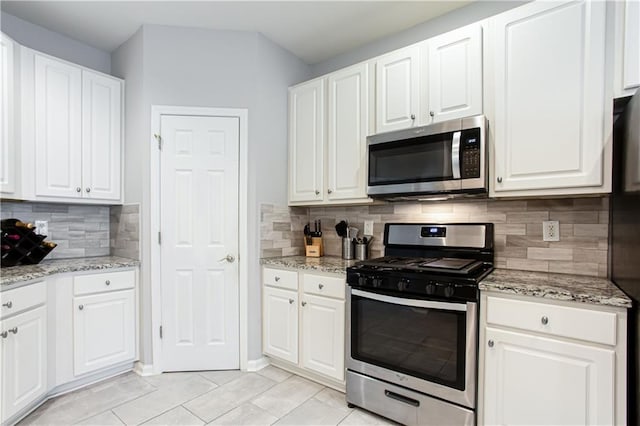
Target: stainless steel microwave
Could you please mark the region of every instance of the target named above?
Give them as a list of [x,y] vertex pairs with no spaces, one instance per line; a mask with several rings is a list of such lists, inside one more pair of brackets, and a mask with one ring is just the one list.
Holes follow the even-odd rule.
[[367,138],[368,170],[368,183],[367,192],[370,197],[394,200],[441,197],[486,195],[488,190],[488,167],[486,142],[487,120],[481,115],[460,119],[452,120],[431,125],[372,135]]

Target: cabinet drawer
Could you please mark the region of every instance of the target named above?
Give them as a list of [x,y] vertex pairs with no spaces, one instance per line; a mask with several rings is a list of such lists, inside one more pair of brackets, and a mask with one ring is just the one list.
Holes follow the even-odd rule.
[[524,301],[494,297],[488,296],[487,301],[487,323],[517,328],[552,335],[611,345],[616,345],[616,333],[617,315],[612,312],[597,311],[586,309]]
[[44,304],[46,300],[46,286],[44,281],[42,281],[0,293],[0,317],[5,317],[32,307],[39,305]]
[[346,284],[344,278],[334,277],[330,277],[319,275],[305,273],[303,276],[303,288],[305,293],[320,295],[341,299],[345,299]]
[[135,287],[135,271],[129,270],[131,271],[124,271],[95,274],[78,276],[74,277],[74,295],[78,295],[126,289]]
[[290,271],[278,269],[273,269],[264,267],[263,270],[263,278],[264,284],[287,289],[298,290],[298,273],[294,271]]

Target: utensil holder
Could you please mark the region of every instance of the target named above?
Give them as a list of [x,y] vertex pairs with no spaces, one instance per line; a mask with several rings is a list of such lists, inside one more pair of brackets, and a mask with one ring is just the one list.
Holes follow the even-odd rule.
[[347,260],[355,259],[354,258],[355,254],[354,245],[352,239],[344,237],[343,239],[342,237],[342,259]]
[[355,246],[355,258],[358,260],[367,260],[368,256],[368,244],[360,243],[356,243]]

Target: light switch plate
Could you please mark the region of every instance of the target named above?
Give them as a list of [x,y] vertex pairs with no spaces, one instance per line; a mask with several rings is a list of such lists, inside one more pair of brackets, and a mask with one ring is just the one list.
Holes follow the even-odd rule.
[[560,234],[559,221],[543,221],[543,241],[560,241]]
[[373,235],[374,220],[365,220],[364,223],[364,228],[363,235]]
[[35,221],[35,227],[36,225],[35,233],[41,235],[47,235],[48,233],[48,221]]

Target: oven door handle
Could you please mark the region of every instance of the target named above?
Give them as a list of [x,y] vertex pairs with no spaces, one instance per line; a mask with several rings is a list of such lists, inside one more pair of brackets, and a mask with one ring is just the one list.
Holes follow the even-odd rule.
[[351,288],[351,294],[360,297],[398,305],[433,309],[453,311],[460,311],[467,312],[467,307],[466,303],[456,303],[432,301],[394,297],[375,293],[368,292]]

